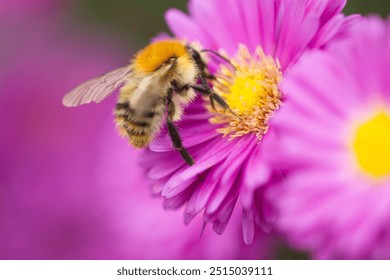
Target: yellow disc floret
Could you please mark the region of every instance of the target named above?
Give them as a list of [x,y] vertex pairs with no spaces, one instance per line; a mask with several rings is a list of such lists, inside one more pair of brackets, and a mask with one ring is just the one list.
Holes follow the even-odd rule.
[[356,159],[361,169],[366,173],[375,178],[379,178],[385,176],[390,175],[390,114],[381,111],[367,121],[360,124],[356,129],[353,141],[353,149],[355,153]]
[[264,91],[263,87],[259,81],[263,80],[262,74],[258,74],[253,76],[245,76],[241,75],[237,76],[232,86],[230,86],[230,94],[226,96],[226,99],[231,108],[235,108],[239,113],[243,113],[252,110],[253,106],[257,105],[259,97]]
[[268,120],[279,107],[281,103],[281,94],[278,88],[278,84],[282,77],[279,63],[269,56],[266,56],[259,46],[252,56],[244,45],[240,47],[236,58],[231,60],[232,65],[222,65],[219,72],[216,75],[217,79],[213,84],[214,90],[224,98],[236,116],[218,109],[219,114],[209,120],[213,123],[218,124],[227,123],[224,127],[218,129],[219,132],[232,138],[238,137],[250,133],[254,133],[260,140],[266,132],[268,128]]
[[133,64],[137,72],[149,73],[154,71],[158,69],[162,64],[168,60],[173,57],[178,58],[187,55],[187,51],[185,47],[185,44],[180,41],[176,40],[163,40],[151,44],[146,47],[136,54]]

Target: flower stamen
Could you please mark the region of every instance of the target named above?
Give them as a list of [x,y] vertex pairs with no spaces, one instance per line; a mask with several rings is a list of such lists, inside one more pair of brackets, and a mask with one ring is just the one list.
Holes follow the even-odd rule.
[[236,58],[231,60],[233,66],[224,64],[220,66],[220,70],[216,75],[216,81],[213,82],[213,87],[216,92],[224,98],[236,116],[217,108],[218,114],[211,118],[210,122],[214,124],[227,124],[224,126],[216,130],[226,136],[233,138],[239,137],[249,133],[254,133],[259,140],[267,132],[269,119],[280,106],[282,95],[278,88],[278,84],[281,80],[282,76],[279,63],[269,56],[265,55],[261,47],[258,47],[252,56],[244,45],[240,45],[238,53]]

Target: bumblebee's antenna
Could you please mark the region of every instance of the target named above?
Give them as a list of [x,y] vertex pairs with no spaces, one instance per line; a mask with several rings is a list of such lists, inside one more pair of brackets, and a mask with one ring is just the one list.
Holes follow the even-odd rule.
[[235,66],[233,65],[231,61],[217,52],[213,50],[209,49],[204,49],[200,51],[203,52],[209,52],[220,58],[228,63],[236,70],[237,70]]

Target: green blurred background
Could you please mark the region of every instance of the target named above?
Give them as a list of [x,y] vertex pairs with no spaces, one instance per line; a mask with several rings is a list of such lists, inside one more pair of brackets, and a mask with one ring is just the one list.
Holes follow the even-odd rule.
[[[113,1],[99,0],[87,0],[79,2],[73,6],[73,23],[88,28],[95,28],[99,27],[106,30],[109,29],[123,40],[131,42],[132,46],[139,48],[147,44],[151,37],[155,36],[158,32],[168,32],[164,19],[164,12],[171,7],[186,11],[187,0],[167,0],[163,1],[149,0],[138,1],[136,0],[117,0]],[[389,14],[390,8],[390,1],[378,0],[350,0],[347,5],[344,11],[347,14],[362,13],[363,15],[376,13],[385,16]]]

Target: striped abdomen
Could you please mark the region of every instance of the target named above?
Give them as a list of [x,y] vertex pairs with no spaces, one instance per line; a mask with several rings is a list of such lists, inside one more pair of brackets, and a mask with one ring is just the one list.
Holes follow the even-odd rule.
[[164,101],[149,110],[140,112],[134,108],[132,108],[129,102],[117,102],[115,109],[115,113],[116,123],[118,128],[121,135],[129,138],[129,142],[134,146],[140,148],[147,146],[153,139],[154,135],[157,133],[160,128],[163,115],[164,111]]

